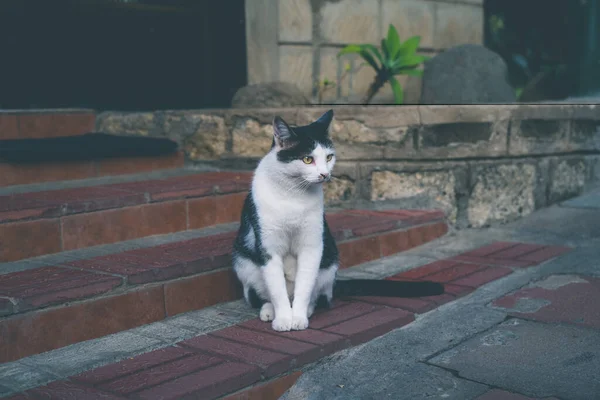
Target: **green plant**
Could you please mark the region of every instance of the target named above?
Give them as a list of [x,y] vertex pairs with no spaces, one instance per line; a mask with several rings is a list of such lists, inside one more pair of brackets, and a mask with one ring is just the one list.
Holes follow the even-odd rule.
[[418,69],[421,64],[430,58],[417,54],[417,50],[420,43],[420,36],[414,36],[408,39],[404,42],[401,42],[396,28],[390,24],[388,30],[387,37],[381,40],[381,51],[372,44],[351,44],[345,47],[338,53],[338,57],[353,53],[357,54],[365,60],[375,71],[376,75],[364,98],[363,103],[368,104],[377,92],[389,81],[394,95],[395,104],[403,104],[403,90],[395,76],[400,75],[422,76],[422,70]]

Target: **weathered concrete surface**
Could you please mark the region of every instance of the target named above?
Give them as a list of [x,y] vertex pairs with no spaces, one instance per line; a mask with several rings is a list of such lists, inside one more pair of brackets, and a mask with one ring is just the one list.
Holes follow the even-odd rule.
[[570,239],[591,239],[600,237],[600,215],[596,209],[580,208],[570,208],[557,206],[553,206],[536,212],[535,218],[519,220],[508,225],[507,229],[514,229],[525,232],[552,233],[559,234]]
[[593,192],[582,196],[571,199],[562,203],[563,208],[564,207],[577,208],[581,208],[600,209],[600,197],[597,192]]
[[586,400],[597,398],[600,393],[600,382],[597,378],[600,370],[600,332],[572,326],[549,325],[516,319],[512,319],[467,341],[456,347],[429,360],[430,364],[457,371],[461,377],[525,394],[534,397],[556,396],[561,398]]

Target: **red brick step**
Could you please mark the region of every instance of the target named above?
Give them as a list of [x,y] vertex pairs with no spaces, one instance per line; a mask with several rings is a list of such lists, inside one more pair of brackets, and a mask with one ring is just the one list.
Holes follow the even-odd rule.
[[47,162],[35,164],[16,164],[0,162],[0,188],[8,186],[74,180],[112,176],[124,175],[162,170],[170,170],[184,167],[185,161],[183,152],[180,151],[169,155],[148,157],[122,158],[75,162]]
[[147,236],[203,228],[207,226],[238,221],[244,198],[251,179],[251,173],[212,172],[145,181],[37,192],[0,196],[0,262],[13,261],[70,250],[140,238]]
[[[76,261],[68,261],[39,268],[0,275],[0,316],[5,316],[0,321],[0,363],[153,322],[181,313],[240,298],[240,289],[230,266],[230,254],[236,231],[222,233]],[[342,269],[423,244],[446,233],[447,227],[440,212],[416,210],[402,214],[376,213],[366,214],[352,209],[327,215],[333,233],[339,240]],[[184,187],[175,192],[150,192],[155,195],[190,193]],[[108,196],[105,203],[93,203],[87,207],[109,204],[112,198]],[[53,202],[46,205],[49,213],[57,208]],[[369,334],[371,328],[364,326],[351,329],[365,329],[365,335]],[[83,203],[71,203],[70,207],[77,209]],[[355,249],[362,249],[364,253],[357,253]],[[380,315],[384,320],[390,316]],[[191,201],[206,201],[202,198]]]
[[[130,174],[179,168],[184,166],[184,152],[178,152],[170,155],[152,157],[118,158],[92,161],[72,162],[60,162],[32,164],[14,164],[0,161],[0,188],[8,186],[81,179]],[[72,110],[6,111],[0,112],[0,140],[53,138],[61,136],[78,136],[95,130],[96,115],[93,110]]]
[[[181,398],[224,399],[277,399],[298,379],[304,366],[343,349],[368,341],[412,322],[416,313],[422,313],[469,293],[486,283],[498,279],[516,267],[482,265],[481,269],[461,277],[453,272],[439,274],[445,271],[455,271],[454,266],[462,264],[449,260],[442,260],[393,276],[388,279],[405,279],[409,277],[426,278],[438,273],[448,290],[445,295],[418,299],[400,299],[388,304],[373,303],[371,297],[335,301],[332,309],[318,312],[311,320],[308,330],[279,333],[272,330],[269,323],[264,323],[256,318],[198,336],[118,362],[102,366],[16,395],[15,399],[39,396],[59,398],[65,393],[77,393],[81,396],[111,398],[153,398],[176,399]],[[524,256],[526,246],[532,251],[544,250],[545,257],[538,257],[536,262],[545,261],[570,249],[559,247],[512,243],[510,247],[525,250],[501,253],[506,265],[516,258]],[[477,279],[462,282],[465,286],[460,286],[456,282],[479,274]],[[493,244],[477,250],[481,253],[499,244]],[[493,253],[479,254],[485,259]],[[422,304],[430,304],[423,309]]]

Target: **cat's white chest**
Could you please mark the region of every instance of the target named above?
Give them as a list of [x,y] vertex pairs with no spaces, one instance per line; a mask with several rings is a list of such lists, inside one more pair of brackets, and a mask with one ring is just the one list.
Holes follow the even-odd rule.
[[283,256],[289,254],[296,255],[298,247],[315,240],[320,240],[322,233],[322,206],[318,199],[282,197],[267,191],[262,191],[254,197],[260,221],[262,241],[264,246]]

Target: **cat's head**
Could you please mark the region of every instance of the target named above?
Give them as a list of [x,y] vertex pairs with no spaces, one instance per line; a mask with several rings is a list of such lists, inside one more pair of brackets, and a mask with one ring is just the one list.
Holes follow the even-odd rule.
[[313,184],[319,184],[330,180],[332,170],[336,160],[334,147],[329,134],[329,129],[333,116],[333,110],[329,110],[314,122],[308,125],[296,127],[291,127],[280,117],[275,117],[273,121],[274,135],[272,149],[283,172],[290,177],[299,178],[305,182]]

